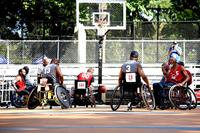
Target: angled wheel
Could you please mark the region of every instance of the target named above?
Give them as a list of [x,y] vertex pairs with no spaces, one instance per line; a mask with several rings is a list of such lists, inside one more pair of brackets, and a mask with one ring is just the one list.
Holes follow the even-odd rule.
[[176,85],[175,85],[171,87],[169,91],[169,96],[170,102],[171,102],[173,106],[181,110],[185,110],[191,107],[192,101],[192,95],[188,88],[182,87],[180,87]]
[[13,93],[11,97],[11,101],[12,105],[16,107],[17,108],[22,108],[26,107],[29,95],[29,92],[27,91],[23,91],[21,92],[17,92],[19,93],[15,92]]
[[67,91],[65,87],[64,89],[64,87],[60,85],[56,85],[55,88],[54,92],[55,92],[56,99],[57,99],[59,104],[60,104],[63,109],[65,108],[69,108],[71,106],[70,95],[68,89]]
[[115,111],[119,108],[122,102],[123,98],[123,87],[121,86],[117,86],[117,88],[116,86],[112,95],[110,105],[112,110]]
[[147,88],[146,84],[143,84],[141,87],[141,95],[143,100],[146,107],[146,108],[151,110],[155,109],[155,99],[153,94],[152,91],[149,90],[149,88]]
[[35,87],[31,92],[29,96],[27,105],[28,109],[34,109],[41,104],[40,101],[40,100],[37,93],[37,87]]
[[195,109],[197,106],[197,98],[193,90],[188,87],[189,88],[187,88],[189,92],[190,92],[192,97],[191,106],[190,105],[189,109]]

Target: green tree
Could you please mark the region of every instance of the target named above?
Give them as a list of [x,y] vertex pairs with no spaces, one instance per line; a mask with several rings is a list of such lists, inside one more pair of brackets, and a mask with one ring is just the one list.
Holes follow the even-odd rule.
[[20,10],[21,0],[14,0],[16,1],[8,0],[1,0],[0,3],[0,24],[1,22],[0,29],[0,38],[18,39],[19,38],[18,33],[15,32],[16,27],[16,23],[19,19],[18,12]]
[[[25,39],[36,35],[44,37],[49,36],[72,36],[73,34],[73,29],[75,25],[75,0],[14,0],[16,1],[8,0],[1,0],[0,5],[1,5],[0,14],[0,19],[3,24],[0,29],[2,39],[11,39],[10,36],[18,36],[18,38],[25,38]],[[36,38],[32,38],[30,39],[34,39]]]

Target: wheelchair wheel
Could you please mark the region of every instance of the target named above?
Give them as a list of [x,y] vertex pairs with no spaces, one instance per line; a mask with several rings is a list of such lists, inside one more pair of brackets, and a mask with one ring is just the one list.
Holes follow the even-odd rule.
[[192,95],[188,88],[182,87],[180,87],[176,85],[175,85],[171,87],[169,91],[169,96],[170,102],[171,102],[173,106],[181,110],[185,110],[191,107],[192,101]]
[[146,107],[146,108],[151,110],[155,109],[155,99],[153,93],[150,91],[149,90],[146,85],[147,84],[143,84],[141,87],[141,95],[143,100]]
[[54,90],[56,98],[63,109],[65,108],[69,108],[71,105],[70,99],[70,95],[68,89],[67,91],[65,87],[64,89],[64,87],[60,85],[56,85],[55,88],[55,90]]
[[122,86],[117,86],[114,90],[113,95],[112,93],[111,101],[110,105],[112,110],[115,111],[119,108],[122,102],[123,98],[123,90]]
[[12,105],[16,107],[17,108],[22,108],[26,107],[28,101],[29,93],[28,91],[24,90],[25,91],[18,92],[14,92],[11,97],[11,101]]
[[194,92],[191,88],[187,87],[189,88],[187,88],[188,90],[191,94],[192,98],[192,102],[189,108],[190,109],[195,109],[197,106],[197,98]]
[[37,87],[35,87],[31,92],[29,96],[27,105],[28,109],[34,109],[41,104],[37,94]]

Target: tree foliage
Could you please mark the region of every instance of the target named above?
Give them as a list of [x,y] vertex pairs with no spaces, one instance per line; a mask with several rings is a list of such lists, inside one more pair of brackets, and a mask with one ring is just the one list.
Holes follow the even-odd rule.
[[[63,36],[61,35],[69,36],[73,35],[73,28],[75,24],[75,0],[14,0],[16,1],[10,0],[1,0],[1,11],[0,15],[1,21],[5,25],[1,25],[1,31],[5,31],[3,36],[0,38],[6,38],[8,33],[9,34],[13,35],[18,34],[19,39],[20,38],[26,38],[37,35],[40,36],[50,36],[48,35],[57,36]],[[23,33],[25,34],[20,34]]]
[[[0,0],[0,38],[3,39],[49,39],[48,36],[56,36],[52,39],[57,39],[58,35],[61,39],[63,35],[64,36],[73,36],[74,32],[76,8],[76,0]],[[125,31],[127,36],[133,36],[134,22],[154,22],[159,20],[161,22],[184,21],[191,21],[200,19],[200,0],[137,0],[127,0],[127,20],[131,25],[127,27],[127,31]],[[157,23],[153,23],[150,25],[146,26],[151,29],[148,35],[153,37],[154,40],[155,32],[157,30]],[[166,30],[167,26],[163,23],[159,25],[159,32],[161,33]],[[119,32],[111,32],[110,36],[115,36]],[[121,35],[124,35],[123,31]],[[162,36],[167,36],[166,34]]]

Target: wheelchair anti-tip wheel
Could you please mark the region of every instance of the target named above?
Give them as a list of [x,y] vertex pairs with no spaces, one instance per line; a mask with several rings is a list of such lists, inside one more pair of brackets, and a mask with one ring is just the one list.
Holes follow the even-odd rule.
[[171,87],[169,91],[169,97],[170,101],[174,107],[179,108],[177,109],[183,110],[190,109],[188,108],[192,107],[192,94],[189,88],[181,87],[180,87],[176,85],[175,85]]
[[110,105],[112,110],[115,111],[119,108],[122,102],[123,98],[123,90],[122,86],[117,86],[117,88],[116,86],[112,95],[111,100],[111,101]]
[[155,99],[153,93],[148,89],[150,88],[147,88],[146,84],[143,84],[141,88],[141,95],[143,100],[146,107],[146,108],[151,110],[155,109]]

